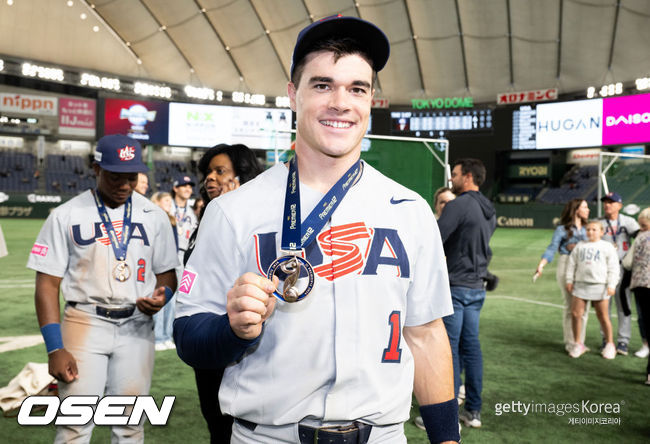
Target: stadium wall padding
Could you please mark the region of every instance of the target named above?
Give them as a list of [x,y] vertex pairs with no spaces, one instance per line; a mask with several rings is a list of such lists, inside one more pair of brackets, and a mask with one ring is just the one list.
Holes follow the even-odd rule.
[[[372,139],[369,150],[362,152],[362,159],[385,175],[406,187],[420,194],[431,206],[434,192],[444,185],[444,168],[422,142],[417,141],[409,142],[376,139]],[[444,160],[444,152],[436,151],[439,156]]]

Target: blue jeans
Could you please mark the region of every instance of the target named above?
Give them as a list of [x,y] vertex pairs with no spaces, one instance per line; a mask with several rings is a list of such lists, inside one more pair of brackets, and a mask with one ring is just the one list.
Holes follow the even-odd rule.
[[482,356],[479,339],[479,323],[480,311],[484,303],[486,294],[484,289],[475,289],[457,286],[452,286],[451,291],[454,313],[443,318],[444,323],[449,337],[453,359],[455,396],[458,397],[459,388],[461,384],[461,367],[465,369],[466,410],[480,411],[482,405],[481,394],[482,390],[483,368]]
[[173,298],[158,312],[153,315],[154,327],[155,343],[158,344],[169,340],[173,340],[173,324],[175,317],[175,298]]

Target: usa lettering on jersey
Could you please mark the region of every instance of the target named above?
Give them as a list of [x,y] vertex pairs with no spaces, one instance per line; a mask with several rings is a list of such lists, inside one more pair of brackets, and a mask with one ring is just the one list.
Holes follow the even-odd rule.
[[[305,251],[306,258],[314,268],[314,272],[319,276],[330,281],[349,274],[376,275],[380,266],[386,266],[393,267],[397,277],[410,278],[410,262],[404,246],[397,230],[388,228],[368,228],[363,221],[333,227],[319,234],[317,241],[310,244]],[[255,234],[256,258],[259,272],[264,275],[267,269],[277,256],[276,245],[277,232]],[[324,256],[331,257],[331,263],[324,260]]]
[[[76,224],[71,226],[71,234],[75,245],[84,246],[90,245],[96,241],[106,246],[110,246],[110,241],[102,222],[96,222],[88,229],[90,225],[84,225]],[[136,222],[131,222],[132,232],[131,230],[130,243],[138,239],[142,240],[144,246],[150,246],[150,242],[143,224]],[[121,241],[123,220],[113,221],[113,225],[116,231],[117,236]]]

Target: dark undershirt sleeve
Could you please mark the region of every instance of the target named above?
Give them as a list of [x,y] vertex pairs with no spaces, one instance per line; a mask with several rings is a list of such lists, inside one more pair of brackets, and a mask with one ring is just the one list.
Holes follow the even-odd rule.
[[248,348],[256,344],[262,335],[252,340],[241,339],[235,335],[230,326],[227,314],[219,315],[212,313],[198,313],[193,315],[177,318],[174,323],[174,338],[178,356],[186,363],[194,368],[211,369],[224,368],[229,364],[236,361],[242,357]]

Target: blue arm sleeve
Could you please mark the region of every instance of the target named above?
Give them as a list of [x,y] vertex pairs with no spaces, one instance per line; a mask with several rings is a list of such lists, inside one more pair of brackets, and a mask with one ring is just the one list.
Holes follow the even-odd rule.
[[245,340],[236,336],[230,326],[227,314],[219,315],[212,313],[198,313],[193,315],[177,318],[174,323],[174,338],[178,355],[184,362],[193,367],[204,369],[214,369],[223,368],[241,358],[247,349],[258,342],[261,335],[252,340]]
[[561,241],[566,236],[566,232],[563,226],[558,226],[554,232],[551,242],[541,257],[545,259],[550,263],[551,263],[554,257],[556,252],[558,252]]

